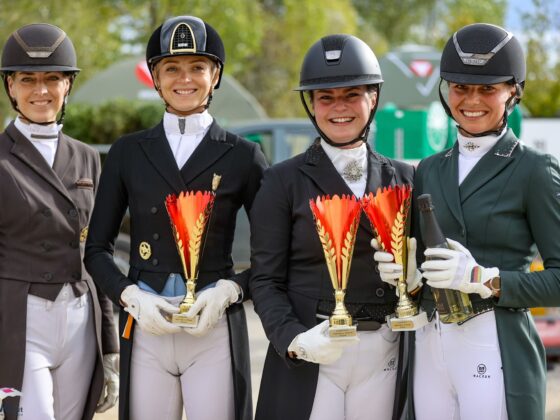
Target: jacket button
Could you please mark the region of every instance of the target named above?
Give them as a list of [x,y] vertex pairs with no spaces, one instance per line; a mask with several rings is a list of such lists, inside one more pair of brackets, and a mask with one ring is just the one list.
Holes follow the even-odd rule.
[[160,236],[158,233],[154,233],[153,235],[153,239],[155,240],[159,240]]
[[81,278],[81,274],[76,272],[72,274],[72,278],[76,280],[80,280]]
[[157,266],[159,264],[159,260],[156,258],[155,257],[152,261],[152,265]]
[[375,292],[376,296],[381,298],[382,297],[385,295],[385,290],[382,288],[377,288]]
[[79,247],[79,243],[76,241],[71,241],[69,244],[70,247],[74,249],[77,249]]
[[154,206],[155,207],[152,207],[150,211],[151,211],[152,214],[156,214],[158,212],[158,208]]
[[41,213],[46,217],[51,217],[52,215],[52,211],[48,208],[44,208],[46,209],[43,209]]
[[53,278],[53,274],[49,272],[47,272],[43,274],[43,276],[44,280],[49,281],[51,281]]
[[78,215],[78,214],[77,210],[73,209],[71,209],[68,211],[68,215],[72,218],[76,218]]
[[43,242],[41,245],[45,251],[49,251],[53,249],[52,245],[47,242]]

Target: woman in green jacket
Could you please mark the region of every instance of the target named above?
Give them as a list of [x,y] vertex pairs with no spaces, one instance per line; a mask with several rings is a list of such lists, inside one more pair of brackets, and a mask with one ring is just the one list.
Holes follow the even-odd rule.
[[[423,276],[428,286],[422,289],[421,306],[431,317],[430,323],[416,332],[413,375],[414,412],[417,420],[463,420],[544,419],[546,383],[545,353],[528,308],[536,306],[556,306],[560,304],[560,171],[556,158],[538,152],[521,143],[507,126],[508,116],[523,94],[526,72],[524,55],[519,42],[511,33],[497,26],[479,23],[463,27],[449,39],[442,53],[440,95],[444,108],[457,124],[457,141],[453,147],[421,161],[415,177],[415,195],[430,193],[436,215],[450,249],[428,248],[424,250]],[[442,322],[435,308],[432,288],[456,289],[469,294],[475,313],[466,322],[447,324]],[[529,273],[529,265],[538,248],[543,258],[545,271]],[[380,273],[391,272],[391,263],[380,263]],[[422,234],[416,222],[415,236],[422,248]],[[376,260],[383,260],[377,252]]]

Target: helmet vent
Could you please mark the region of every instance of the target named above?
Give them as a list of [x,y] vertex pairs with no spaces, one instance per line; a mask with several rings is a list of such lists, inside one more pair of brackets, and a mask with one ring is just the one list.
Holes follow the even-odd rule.
[[472,53],[464,52],[459,44],[457,37],[457,32],[455,32],[453,36],[453,40],[456,51],[462,61],[466,65],[485,66],[492,57],[496,54],[513,38],[513,34],[507,31],[507,36],[493,48],[490,52],[486,53]]
[[191,28],[188,24],[184,23],[179,23],[175,28],[172,35],[171,40],[171,44],[169,50],[171,54],[182,53],[187,52],[196,53],[196,42]]
[[342,51],[344,42],[346,37],[339,35],[326,36],[322,41],[325,60],[329,63],[333,64],[339,61],[342,55]]
[[27,44],[21,37],[17,31],[13,32],[13,37],[30,58],[48,58],[56,49],[62,42],[66,38],[66,34],[62,30],[60,35],[51,46],[36,47],[32,47]]

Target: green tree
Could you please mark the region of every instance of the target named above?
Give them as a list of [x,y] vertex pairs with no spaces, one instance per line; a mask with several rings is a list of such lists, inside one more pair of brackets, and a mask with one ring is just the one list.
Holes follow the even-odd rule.
[[197,16],[206,21],[219,32],[224,42],[226,51],[226,65],[224,71],[236,77],[239,73],[243,72],[244,63],[253,56],[258,54],[262,36],[264,31],[262,7],[259,2],[253,1],[223,0],[190,0],[187,6],[182,2],[178,2],[174,0],[120,0],[115,3],[119,3],[123,21],[129,26],[128,37],[126,43],[130,49],[144,53],[146,44],[152,32],[168,18],[181,15],[192,15]]
[[[119,49],[121,44],[120,33],[111,24],[118,16],[119,10],[114,7],[114,1],[108,0],[98,0],[95,4],[95,11],[91,11],[91,2],[77,0],[69,2],[61,0],[0,0],[0,43],[3,44],[12,32],[23,25],[38,22],[47,22],[61,27],[72,40],[75,46],[78,58],[78,65],[82,70],[76,81],[77,86],[97,70],[106,66],[115,60],[120,53]],[[5,95],[0,95],[0,117],[4,120],[8,115],[11,108]]]
[[325,35],[335,33],[356,33],[358,16],[353,8],[350,0],[308,0],[304,2],[297,0],[288,0],[278,1],[268,0],[262,2],[264,14],[263,25],[266,29],[263,35],[258,55],[254,56],[245,63],[244,70],[238,77],[242,84],[248,87],[264,107],[270,116],[282,117],[304,114],[297,94],[292,90],[298,85],[300,67],[307,49],[316,41]]
[[399,1],[389,0],[353,0],[352,2],[361,18],[361,22],[369,27],[369,31],[380,34],[391,47],[395,47],[407,42],[416,41],[425,41],[425,37],[421,35],[429,32],[429,28],[426,27],[426,23],[434,12],[436,6],[437,0],[403,0]]
[[523,13],[524,30],[528,36],[526,46],[527,74],[523,103],[533,117],[545,117],[560,116],[560,63],[558,59],[560,51],[557,43],[553,43],[549,35],[560,32],[560,12],[553,7],[553,2],[549,0],[533,0],[534,11]]
[[483,0],[466,2],[463,0],[441,0],[439,6],[436,20],[442,24],[436,25],[431,40],[431,44],[443,49],[443,47],[451,35],[460,28],[469,24],[480,22],[488,23],[503,26],[507,7],[507,0]]
[[[235,76],[244,72],[244,63],[259,52],[263,30],[261,7],[259,2],[230,0],[191,0],[186,8],[184,3],[170,0],[98,0],[94,2],[87,0],[74,0],[70,2],[59,0],[0,0],[0,42],[4,42],[15,29],[29,23],[38,22],[47,22],[61,27],[69,36],[75,45],[78,57],[78,65],[82,70],[76,81],[76,88],[95,73],[122,57],[133,54],[144,54],[147,41],[153,30],[167,18],[176,15],[192,14],[205,19],[219,31],[224,41],[227,53],[225,71]],[[3,121],[11,108],[5,95],[1,95],[0,106],[0,116]]]
[[[4,42],[12,31],[25,24],[35,22],[48,22],[59,26],[65,30],[74,42],[78,56],[78,65],[83,69],[76,81],[76,88],[95,73],[123,56],[144,54],[146,43],[153,30],[170,16],[185,14],[200,16],[217,29],[222,36],[227,52],[225,72],[235,77],[255,95],[271,117],[304,115],[298,96],[292,89],[298,84],[300,67],[305,53],[311,44],[326,34],[349,33],[357,35],[370,45],[378,57],[400,44],[413,42],[442,47],[450,35],[460,27],[473,22],[487,22],[503,25],[507,0],[401,0],[258,0],[250,1],[228,0],[190,0],[186,4],[172,0],[76,0],[71,2],[60,0],[0,0],[0,42]],[[523,16],[529,36],[527,43],[528,74],[526,95],[524,102],[534,115],[555,115],[558,111],[560,70],[558,46],[555,53],[544,41],[552,30],[559,30],[559,11],[553,7],[554,0],[533,0],[535,12]],[[0,95],[0,119],[4,120],[10,107],[5,95]]]

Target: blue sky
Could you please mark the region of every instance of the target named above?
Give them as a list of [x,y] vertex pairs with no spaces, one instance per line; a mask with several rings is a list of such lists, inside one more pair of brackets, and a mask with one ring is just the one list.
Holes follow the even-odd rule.
[[[505,27],[516,35],[524,46],[525,37],[523,33],[523,23],[520,15],[524,12],[530,12],[534,10],[533,2],[530,0],[508,0],[508,9],[506,15]],[[551,64],[557,62],[560,49],[558,47],[560,44],[560,0],[542,0],[550,4],[550,11],[553,15],[553,19],[556,19],[553,25],[555,29],[554,31],[546,33],[542,42],[548,46],[549,59]]]
[[[530,0],[508,0],[508,10],[506,14],[506,28],[514,32],[522,29],[521,13],[526,11],[529,12],[534,9],[533,2]],[[556,12],[558,19],[558,13],[560,10],[560,0],[544,0],[546,1],[550,1],[551,6],[551,10]]]

